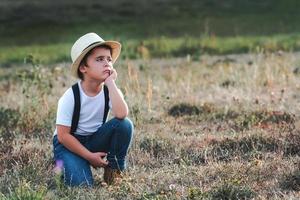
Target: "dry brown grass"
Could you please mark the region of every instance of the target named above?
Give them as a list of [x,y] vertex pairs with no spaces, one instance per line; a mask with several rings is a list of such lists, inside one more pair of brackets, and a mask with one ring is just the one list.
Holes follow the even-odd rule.
[[[201,199],[299,199],[300,134],[299,119],[299,104],[300,76],[294,71],[300,63],[296,54],[272,54],[263,53],[255,55],[217,57],[203,56],[198,63],[188,59],[158,59],[127,61],[122,61],[116,67],[119,74],[118,84],[123,92],[130,108],[130,117],[135,123],[135,138],[128,157],[128,171],[124,181],[119,187],[105,187],[98,185],[90,191],[83,189],[63,187],[52,172],[52,157],[51,140],[54,127],[56,104],[59,97],[75,80],[69,77],[67,65],[45,66],[38,68],[24,66],[25,70],[19,68],[5,71],[6,77],[0,81],[1,103],[0,146],[0,190],[3,198],[55,199]],[[101,182],[102,170],[94,170],[97,184]]]

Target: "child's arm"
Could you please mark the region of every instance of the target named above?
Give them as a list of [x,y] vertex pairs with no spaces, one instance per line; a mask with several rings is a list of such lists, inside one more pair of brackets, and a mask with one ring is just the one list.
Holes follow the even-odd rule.
[[103,152],[94,152],[96,153],[91,152],[80,143],[74,136],[70,134],[70,127],[61,125],[57,125],[57,133],[58,141],[69,150],[74,153],[80,156],[89,161],[92,166],[95,167],[103,167],[105,166],[109,163],[101,158],[107,155]]
[[124,99],[122,94],[120,92],[115,83],[115,81],[117,77],[117,73],[115,69],[112,69],[111,74],[105,81],[105,83],[108,88],[109,92],[109,96],[112,106],[112,110],[113,114],[116,118],[123,119],[128,116],[128,108],[127,104]]

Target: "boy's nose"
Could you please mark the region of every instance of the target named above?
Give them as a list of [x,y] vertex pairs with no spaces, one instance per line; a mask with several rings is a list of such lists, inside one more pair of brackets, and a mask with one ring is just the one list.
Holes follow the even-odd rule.
[[111,66],[111,61],[109,59],[105,59],[105,63],[106,63]]
[[105,67],[112,68],[114,67],[108,62],[106,62],[105,65]]
[[108,60],[105,60],[104,64],[105,62],[105,66],[110,66]]

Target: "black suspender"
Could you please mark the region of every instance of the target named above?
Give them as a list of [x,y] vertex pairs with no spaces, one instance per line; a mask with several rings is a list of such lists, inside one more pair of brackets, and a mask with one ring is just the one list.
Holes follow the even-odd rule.
[[[80,100],[80,93],[78,83],[75,83],[72,87],[74,98],[74,109],[72,119],[71,130],[71,134],[74,134],[77,129],[79,120],[81,103]],[[104,94],[105,102],[103,118],[103,125],[106,121],[109,110],[109,93],[108,89],[106,85],[105,84],[103,88],[104,90]]]
[[103,125],[106,121],[109,110],[109,91],[106,85],[104,85],[103,89],[104,87],[104,89],[105,105],[103,119]]
[[71,133],[72,134],[74,134],[77,129],[78,124],[79,120],[80,110],[81,105],[80,98],[80,93],[78,83],[75,83],[72,87],[74,98],[74,109],[72,118]]

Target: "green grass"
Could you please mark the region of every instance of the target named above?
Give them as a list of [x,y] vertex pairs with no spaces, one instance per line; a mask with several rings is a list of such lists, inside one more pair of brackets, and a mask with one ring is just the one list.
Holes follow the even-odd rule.
[[0,48],[2,64],[6,65],[13,64],[19,64],[31,62],[30,60],[35,59],[34,63],[35,62],[42,63],[56,63],[66,61],[69,59],[68,53],[69,54],[70,45],[58,44],[54,45],[40,46],[35,45],[19,47],[20,46],[15,46],[4,48]]
[[[185,37],[173,38],[163,37],[140,40],[121,40],[123,47],[121,58],[127,58],[131,59],[146,58],[150,57],[154,58],[175,57],[183,57],[190,55],[192,59],[199,60],[203,54],[216,54],[221,55],[228,54],[251,53],[262,51],[295,51],[300,49],[300,34],[285,34],[268,37],[266,36],[249,36],[227,37],[205,36],[197,38],[195,37]],[[72,43],[60,43],[62,44],[42,45],[14,46],[0,48],[0,64],[3,66],[8,66],[14,64],[21,64],[27,61],[33,57],[37,63],[50,64],[62,62],[71,62],[69,50],[70,51]],[[142,41],[144,47],[141,51],[141,45]]]

